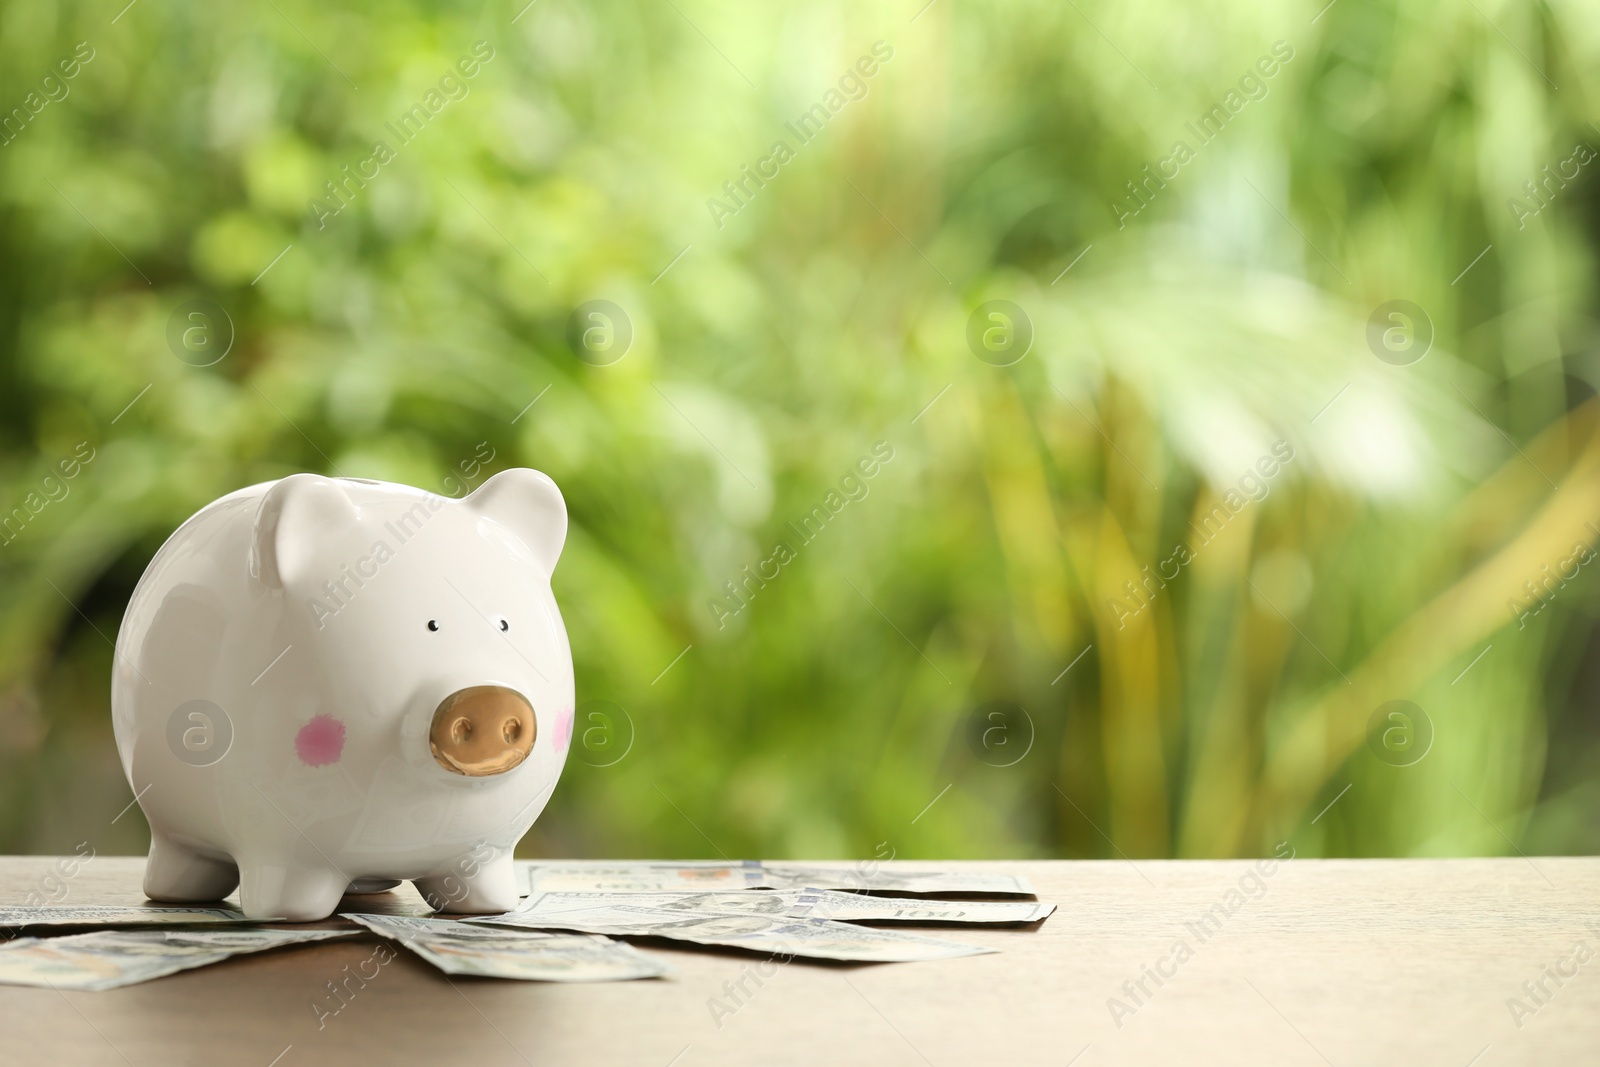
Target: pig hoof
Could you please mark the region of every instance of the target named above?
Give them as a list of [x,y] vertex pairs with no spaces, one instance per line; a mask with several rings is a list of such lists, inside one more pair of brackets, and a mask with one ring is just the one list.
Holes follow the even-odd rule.
[[238,869],[230,862],[203,857],[159,834],[153,833],[143,886],[147,898],[167,902],[221,901],[239,885]]
[[515,909],[520,899],[512,855],[508,850],[502,857],[480,864],[472,877],[454,873],[414,880],[414,886],[429,905],[441,912],[501,914]]
[[240,897],[242,909],[248,918],[264,920],[274,919],[291,922],[319,921],[334,913],[351,879],[334,871],[310,868],[293,868],[240,860]]
[[346,892],[350,895],[375,894],[393,889],[401,884],[399,880],[380,878],[358,878],[351,882]]

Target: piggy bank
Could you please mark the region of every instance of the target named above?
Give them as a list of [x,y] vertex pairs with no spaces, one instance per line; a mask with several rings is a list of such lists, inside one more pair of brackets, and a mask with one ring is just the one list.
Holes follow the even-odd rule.
[[203,508],[178,528],[153,559],[132,596],[116,645],[111,709],[121,762],[152,831],[143,890],[158,902],[217,900],[239,887],[242,908],[251,918],[308,921],[328,917],[346,892],[374,892],[411,879],[433,907],[449,911],[504,912],[518,903],[511,851],[553,793],[571,737],[574,689],[569,643],[549,582],[568,529],[564,499],[548,476],[523,468],[495,475],[469,495],[455,500],[394,483],[301,474],[239,490]]

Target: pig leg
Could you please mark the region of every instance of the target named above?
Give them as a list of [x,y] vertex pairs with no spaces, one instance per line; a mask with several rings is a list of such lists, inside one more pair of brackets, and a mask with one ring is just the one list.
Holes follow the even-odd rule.
[[427,903],[438,911],[464,913],[504,913],[516,907],[520,899],[512,852],[508,849],[502,855],[466,866],[472,873],[464,873],[459,864],[448,873],[414,880],[414,885]]
[[146,897],[157,901],[183,903],[221,900],[234,890],[239,882],[238,870],[231,862],[204,857],[158,833],[153,832],[143,886]]
[[334,870],[317,867],[286,867],[281,861],[271,862],[244,856],[239,858],[241,908],[252,919],[279,919],[292,922],[308,922],[327,918],[336,910],[351,878]]

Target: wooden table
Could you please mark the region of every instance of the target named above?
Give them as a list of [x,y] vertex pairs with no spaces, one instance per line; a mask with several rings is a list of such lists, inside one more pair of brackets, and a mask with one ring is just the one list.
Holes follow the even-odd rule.
[[[0,986],[0,1064],[269,1065],[341,1064],[626,1065],[693,1067],[704,1064],[1063,1065],[1419,1065],[1584,1064],[1600,1062],[1600,858],[1356,861],[1288,860],[1264,874],[1247,862],[1021,862],[937,865],[1024,873],[1060,910],[1040,927],[1023,929],[939,928],[935,935],[996,947],[1001,953],[929,963],[851,966],[790,963],[765,980],[735,1013],[714,1021],[709,1001],[764,957],[647,945],[674,969],[666,979],[587,985],[446,978],[404,950],[333,1016],[312,1006],[329,1003],[327,984],[372,955],[376,937],[297,947],[235,960],[114,991],[87,994]],[[100,857],[69,882],[72,904],[138,902],[142,859]],[[46,857],[0,858],[0,903],[19,904],[53,862]],[[408,889],[362,900],[366,910],[408,909],[420,903]]]

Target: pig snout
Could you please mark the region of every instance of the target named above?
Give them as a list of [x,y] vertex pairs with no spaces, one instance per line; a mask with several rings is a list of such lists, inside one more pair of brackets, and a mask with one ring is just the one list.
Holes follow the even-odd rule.
[[434,711],[429,734],[430,749],[435,760],[449,772],[471,777],[482,777],[502,774],[519,766],[530,753],[536,737],[536,722],[533,710],[527,699],[512,689],[493,685],[466,687],[445,698]]

